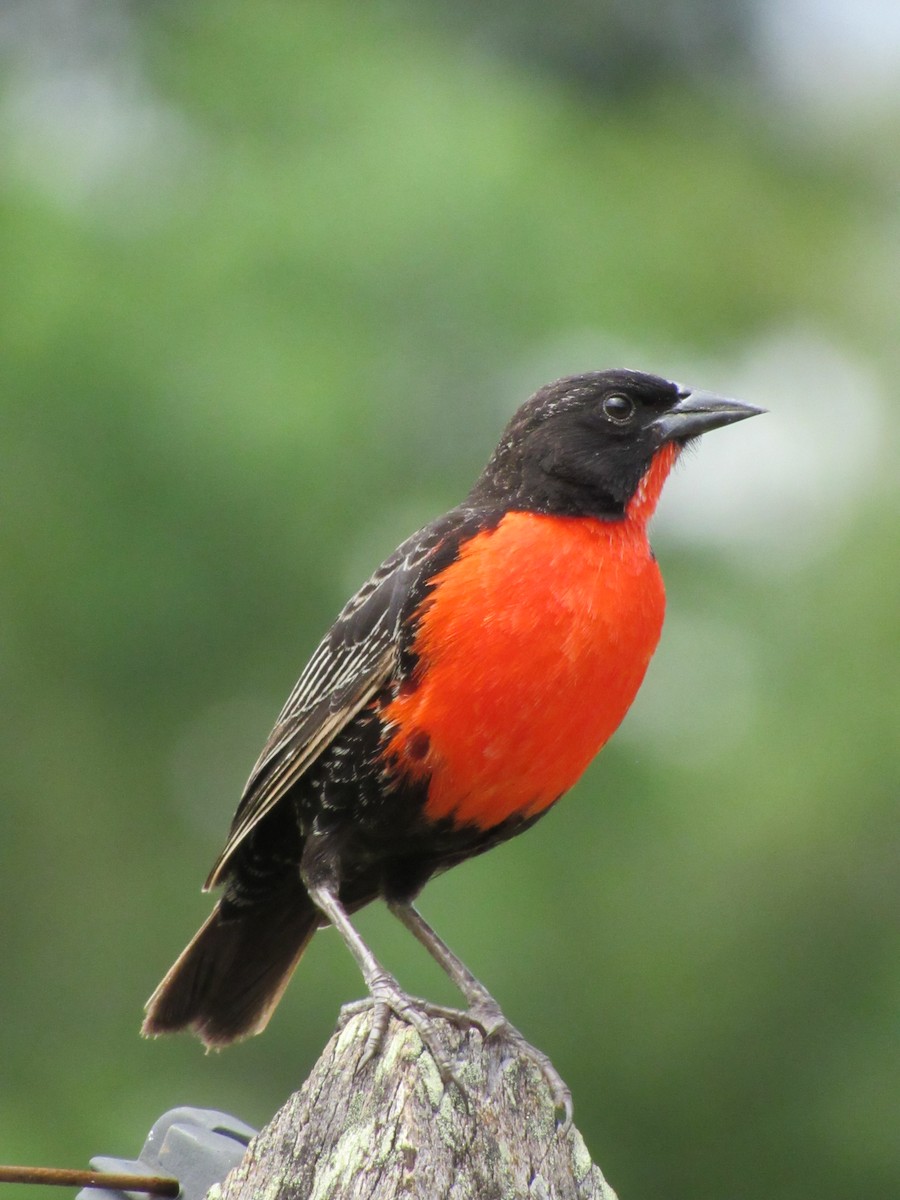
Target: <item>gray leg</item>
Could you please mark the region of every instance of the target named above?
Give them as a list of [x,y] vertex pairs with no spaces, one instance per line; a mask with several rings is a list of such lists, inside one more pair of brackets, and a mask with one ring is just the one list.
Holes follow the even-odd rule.
[[446,973],[465,998],[468,1006],[468,1016],[488,1035],[508,1024],[498,1004],[483,985],[451,950],[410,902],[390,901],[388,905],[394,914],[425,947]]
[[563,1128],[567,1129],[571,1124],[573,1113],[573,1100],[570,1090],[546,1055],[526,1041],[522,1034],[505,1018],[498,1004],[487,990],[430,926],[410,902],[391,901],[389,905],[390,909],[424,946],[447,974],[466,999],[469,1008],[468,1017],[483,1030],[486,1036],[500,1038],[513,1044],[536,1064],[548,1085],[556,1107],[564,1113]]
[[360,1065],[364,1065],[377,1055],[383,1043],[391,1013],[414,1028],[432,1056],[445,1083],[457,1081],[447,1055],[429,1017],[448,1015],[449,1011],[429,1004],[404,992],[394,977],[383,968],[355,929],[338,897],[336,887],[323,883],[307,884],[311,899],[341,935],[360,968],[371,998],[358,1006],[346,1006],[345,1012],[351,1014],[368,1007],[373,1009],[372,1026],[367,1039]]

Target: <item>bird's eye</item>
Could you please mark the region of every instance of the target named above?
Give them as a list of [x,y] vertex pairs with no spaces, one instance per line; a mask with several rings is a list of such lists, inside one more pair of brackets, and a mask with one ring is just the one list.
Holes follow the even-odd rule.
[[603,402],[602,407],[605,416],[616,424],[624,424],[631,420],[635,410],[635,403],[626,395],[616,394],[607,397]]

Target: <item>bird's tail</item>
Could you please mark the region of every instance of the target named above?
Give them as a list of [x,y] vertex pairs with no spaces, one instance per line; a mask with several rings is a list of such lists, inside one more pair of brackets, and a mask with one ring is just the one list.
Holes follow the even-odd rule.
[[263,1031],[311,937],[322,919],[298,878],[264,904],[240,910],[221,899],[147,1002],[142,1032],[147,1037],[191,1028],[208,1047],[218,1047]]

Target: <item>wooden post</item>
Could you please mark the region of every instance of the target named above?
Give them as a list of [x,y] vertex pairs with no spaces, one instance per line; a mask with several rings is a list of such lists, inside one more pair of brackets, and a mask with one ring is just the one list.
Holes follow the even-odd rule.
[[360,1070],[359,1064],[370,1022],[369,1013],[355,1015],[333,1036],[305,1084],[254,1139],[240,1165],[209,1193],[209,1200],[541,1200],[617,1200],[593,1162],[578,1131],[557,1129],[553,1104],[542,1076],[528,1058],[486,1039],[473,1027],[462,1031],[442,1021],[438,1028],[456,1063],[467,1101],[452,1082],[445,1088],[433,1061],[413,1029],[392,1018],[381,1054]]

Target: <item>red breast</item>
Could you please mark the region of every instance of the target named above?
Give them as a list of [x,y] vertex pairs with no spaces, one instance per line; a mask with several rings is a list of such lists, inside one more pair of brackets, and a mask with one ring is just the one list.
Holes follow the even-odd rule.
[[381,718],[394,727],[387,749],[401,770],[414,778],[429,775],[426,814],[488,829],[513,816],[535,816],[573,785],[622,720],[636,694],[661,633],[665,603],[662,578],[647,541],[646,523],[678,450],[668,446],[655,457],[623,520],[555,516],[510,510],[496,526],[465,542],[457,559],[438,576],[418,615],[415,681],[382,709]]

